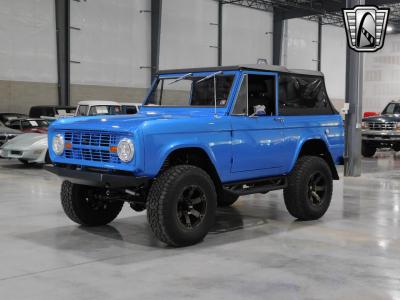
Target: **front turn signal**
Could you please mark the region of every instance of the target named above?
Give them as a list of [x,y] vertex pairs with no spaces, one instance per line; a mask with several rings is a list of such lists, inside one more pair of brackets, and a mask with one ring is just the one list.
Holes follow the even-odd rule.
[[111,146],[109,149],[110,152],[113,153],[117,153],[118,147],[116,146]]

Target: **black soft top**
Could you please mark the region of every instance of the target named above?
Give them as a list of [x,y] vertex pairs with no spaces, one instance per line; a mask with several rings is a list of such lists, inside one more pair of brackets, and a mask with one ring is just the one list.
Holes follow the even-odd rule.
[[262,64],[243,64],[245,65],[223,66],[211,67],[193,68],[177,69],[161,70],[157,73],[161,74],[182,73],[187,73],[221,71],[249,70],[260,71],[265,71],[285,73],[290,73],[300,75],[323,76],[323,73],[318,71],[297,69],[288,69],[283,66],[270,65]]

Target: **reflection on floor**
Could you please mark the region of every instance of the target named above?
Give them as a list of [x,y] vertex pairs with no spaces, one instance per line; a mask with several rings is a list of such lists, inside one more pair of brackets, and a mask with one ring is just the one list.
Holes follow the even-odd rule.
[[363,160],[364,175],[360,178],[347,178],[335,182],[333,203],[325,217],[314,222],[297,222],[285,210],[281,192],[243,197],[231,208],[219,209],[217,222],[205,241],[195,246],[177,249],[168,248],[154,239],[147,225],[145,213],[134,213],[127,205],[117,220],[108,226],[96,228],[78,227],[65,217],[59,203],[59,179],[37,167],[30,168],[13,161],[0,161],[0,299],[7,299],[244,299],[400,299],[400,157],[390,152],[381,152],[375,158]]

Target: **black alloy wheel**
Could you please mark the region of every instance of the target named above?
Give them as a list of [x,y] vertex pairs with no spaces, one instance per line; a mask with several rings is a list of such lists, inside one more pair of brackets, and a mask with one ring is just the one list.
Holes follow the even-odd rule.
[[323,203],[326,197],[325,198],[327,188],[328,188],[326,180],[324,176],[324,175],[319,172],[316,172],[310,176],[308,187],[308,198],[312,206],[321,206]]
[[188,229],[192,229],[197,227],[202,221],[205,215],[207,208],[207,202],[205,194],[201,187],[195,185],[191,185],[184,188],[179,198],[177,205],[177,213],[178,219],[181,225]]

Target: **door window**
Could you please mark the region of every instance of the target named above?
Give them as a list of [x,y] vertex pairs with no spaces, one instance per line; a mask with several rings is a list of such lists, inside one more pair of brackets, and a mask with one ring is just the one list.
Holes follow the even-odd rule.
[[248,76],[246,73],[243,77],[241,84],[236,100],[233,112],[233,115],[248,115]]
[[265,75],[245,74],[243,78],[242,82],[236,101],[233,112],[233,115],[247,115],[251,116],[256,114],[259,115],[264,115],[268,116],[275,115],[276,110],[275,81],[275,76]]

